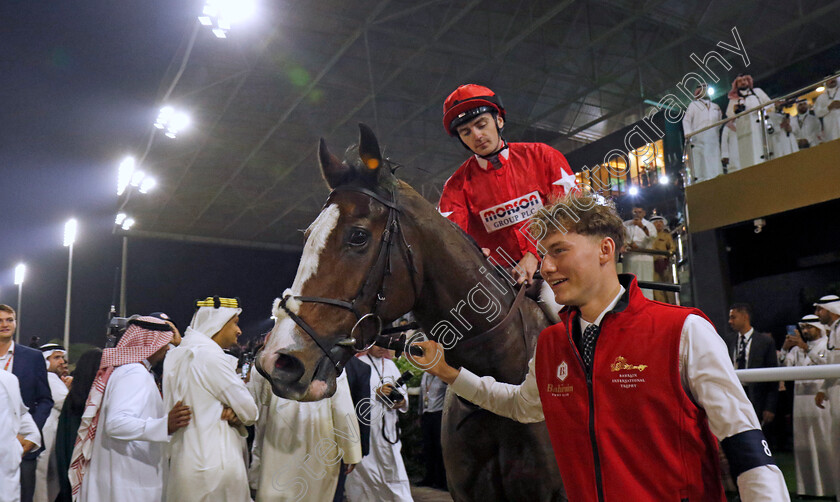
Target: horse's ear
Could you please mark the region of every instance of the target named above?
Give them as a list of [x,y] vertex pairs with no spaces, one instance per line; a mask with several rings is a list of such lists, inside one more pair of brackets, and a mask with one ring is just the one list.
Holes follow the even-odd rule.
[[359,154],[364,166],[368,168],[370,173],[377,173],[382,163],[382,159],[381,152],[378,141],[375,134],[372,129],[363,123],[359,123],[360,134],[359,149]]
[[336,157],[330,153],[326,145],[325,138],[320,138],[318,154],[320,166],[322,174],[328,185],[332,189],[344,182],[350,172],[350,167],[344,164]]

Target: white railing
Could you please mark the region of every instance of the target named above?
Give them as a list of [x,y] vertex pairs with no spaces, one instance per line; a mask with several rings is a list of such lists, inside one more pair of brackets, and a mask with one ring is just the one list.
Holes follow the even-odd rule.
[[825,365],[819,365],[792,367],[759,368],[736,370],[736,374],[742,383],[783,381],[804,380],[811,380],[833,378],[840,378],[840,364],[827,364]]

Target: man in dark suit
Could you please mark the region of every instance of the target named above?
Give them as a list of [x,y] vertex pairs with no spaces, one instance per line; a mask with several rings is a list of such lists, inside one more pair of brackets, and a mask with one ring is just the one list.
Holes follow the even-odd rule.
[[[351,357],[344,369],[347,373],[347,378],[352,400],[355,408],[359,425],[362,456],[368,455],[370,448],[370,416],[362,416],[365,411],[370,414],[370,406],[362,407],[357,406],[359,402],[370,399],[370,387],[371,367],[361,362],[355,357]],[[344,498],[344,486],[348,472],[343,462],[333,502],[342,502]]]
[[[775,342],[770,334],[756,332],[752,325],[752,309],[749,304],[737,303],[731,306],[729,313],[729,325],[736,334],[734,342],[730,348],[735,369],[746,369],[778,366]],[[763,428],[774,419],[778,397],[778,382],[758,382],[746,384],[744,387],[747,395],[754,408]]]
[[[42,429],[50,413],[53,403],[43,356],[40,350],[36,350],[13,342],[13,338],[16,328],[16,315],[13,308],[4,304],[0,304],[0,370],[11,371],[19,380],[21,395],[23,401],[38,427]],[[35,480],[36,460],[43,448],[25,454],[21,463],[21,502],[31,502],[34,491]]]

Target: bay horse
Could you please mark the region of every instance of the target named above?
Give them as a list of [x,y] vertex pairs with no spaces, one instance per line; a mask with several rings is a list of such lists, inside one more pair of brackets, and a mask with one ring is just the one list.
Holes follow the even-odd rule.
[[[382,154],[374,132],[360,123],[360,141],[349,162],[342,162],[330,152],[321,138],[318,154],[323,177],[332,191],[321,213],[305,233],[305,247],[293,285],[274,305],[277,320],[256,360],[256,369],[269,381],[276,396],[308,402],[333,396],[337,376],[351,356],[373,344],[385,325],[412,310],[423,331],[446,346],[445,359],[453,367],[465,367],[481,376],[491,376],[501,382],[517,385],[523,381],[540,332],[549,324],[540,307],[511,286],[512,280],[492,266],[472,240],[407,184],[397,179]],[[442,427],[442,445],[450,493],[455,501],[559,501],[566,499],[545,423],[521,424],[478,408],[447,392]]]

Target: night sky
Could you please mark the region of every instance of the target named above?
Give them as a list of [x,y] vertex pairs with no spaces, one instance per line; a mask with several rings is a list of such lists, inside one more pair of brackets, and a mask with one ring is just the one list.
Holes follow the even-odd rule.
[[[116,207],[116,168],[122,157],[141,148],[157,113],[156,95],[167,68],[182,39],[189,34],[201,1],[147,0],[140,2],[7,0],[0,3],[2,90],[3,129],[0,135],[0,171],[2,175],[0,257],[0,302],[18,307],[18,292],[14,282],[14,266],[21,261],[27,264],[21,311],[21,341],[27,343],[34,334],[44,341],[63,336],[68,250],[62,244],[64,223],[73,216],[79,220],[79,232],[74,250],[71,340],[101,344],[109,308],[114,299],[115,277],[120,261],[120,238],[111,234]],[[188,323],[193,299],[212,294],[243,296],[247,308],[242,325],[248,332],[263,329],[272,298],[290,284],[298,257],[266,252],[136,240],[130,246],[128,313],[162,310],[170,312],[183,330]],[[275,286],[252,287],[255,267],[257,278]],[[242,262],[250,264],[240,274],[235,271]],[[165,249],[166,260],[151,258]]]

